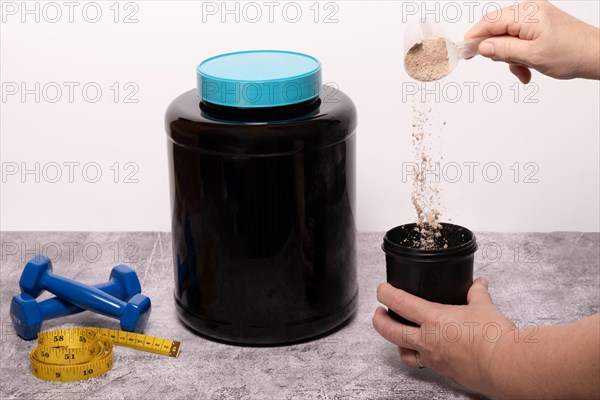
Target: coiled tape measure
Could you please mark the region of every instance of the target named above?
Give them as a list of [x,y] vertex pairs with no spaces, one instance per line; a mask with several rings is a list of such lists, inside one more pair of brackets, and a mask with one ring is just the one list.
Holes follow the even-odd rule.
[[71,381],[87,379],[98,376],[110,371],[114,362],[113,345],[132,348],[138,350],[174,357],[178,357],[181,343],[177,341],[124,331],[99,328],[68,328],[57,330],[42,332],[38,335],[38,344],[30,353],[31,370],[34,375],[41,379],[51,381]]

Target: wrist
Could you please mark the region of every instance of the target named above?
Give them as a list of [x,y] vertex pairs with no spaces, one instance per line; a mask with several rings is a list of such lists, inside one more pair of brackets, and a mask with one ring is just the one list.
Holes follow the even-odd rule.
[[519,334],[517,327],[513,327],[503,333],[499,340],[494,344],[489,361],[489,364],[485,370],[487,373],[484,379],[487,383],[490,391],[486,394],[496,398],[506,397],[510,395],[507,391],[507,382],[511,382],[507,373],[511,366],[511,360],[514,360],[515,343],[514,336]]
[[585,38],[582,42],[583,46],[582,50],[583,60],[578,76],[582,78],[600,80],[600,29],[590,25],[588,25],[583,38]]

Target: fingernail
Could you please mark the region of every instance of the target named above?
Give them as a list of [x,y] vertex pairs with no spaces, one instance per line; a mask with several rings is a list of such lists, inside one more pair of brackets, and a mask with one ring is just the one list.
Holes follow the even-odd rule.
[[488,287],[488,283],[486,279],[482,277],[477,277],[475,281],[476,281],[482,285],[487,288]]
[[489,57],[494,56],[495,52],[494,46],[493,44],[488,42],[485,42],[480,45],[479,50],[480,54],[486,57]]

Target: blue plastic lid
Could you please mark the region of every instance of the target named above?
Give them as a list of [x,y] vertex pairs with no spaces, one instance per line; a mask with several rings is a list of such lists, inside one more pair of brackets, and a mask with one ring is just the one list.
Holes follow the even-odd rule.
[[318,60],[305,54],[286,51],[270,50],[255,50],[230,53],[221,55],[207,59],[197,67],[198,95],[204,102],[225,106],[248,108],[257,108],[274,107],[295,104],[310,100],[319,96],[322,90],[321,65]]

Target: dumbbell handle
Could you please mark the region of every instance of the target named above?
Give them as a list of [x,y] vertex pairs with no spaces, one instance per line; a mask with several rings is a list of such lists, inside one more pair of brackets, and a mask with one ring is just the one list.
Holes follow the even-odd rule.
[[104,292],[96,287],[84,284],[78,282],[47,271],[41,279],[41,286],[56,296],[81,308],[93,311],[97,313],[112,317],[120,318],[124,311],[126,303],[109,294]]
[[[38,305],[45,320],[52,319],[75,314],[76,314],[86,310],[65,300],[55,297],[39,302]],[[122,300],[129,300],[127,299],[123,299],[123,289],[116,279],[110,281],[94,285],[92,286],[110,295]]]

